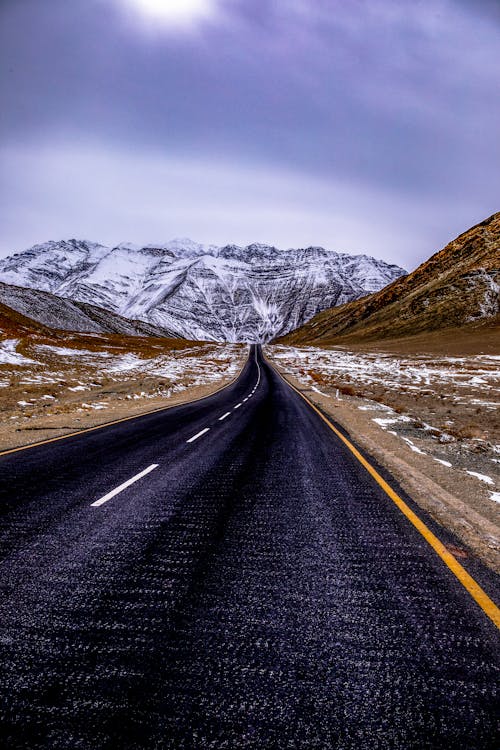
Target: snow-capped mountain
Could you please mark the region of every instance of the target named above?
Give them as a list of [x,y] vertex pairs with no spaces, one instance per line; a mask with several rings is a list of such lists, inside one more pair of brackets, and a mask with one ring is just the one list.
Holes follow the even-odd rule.
[[110,248],[96,243],[74,240],[44,243],[0,261],[0,280],[9,284],[39,289],[108,309],[124,317],[148,322],[187,338],[234,342],[241,341],[265,341],[297,328],[318,312],[378,290],[405,273],[400,267],[363,255],[355,256],[314,247],[281,251],[269,245],[254,244],[244,247],[229,245],[222,247],[204,246],[187,239],[177,239],[162,245],[137,246],[126,243]]

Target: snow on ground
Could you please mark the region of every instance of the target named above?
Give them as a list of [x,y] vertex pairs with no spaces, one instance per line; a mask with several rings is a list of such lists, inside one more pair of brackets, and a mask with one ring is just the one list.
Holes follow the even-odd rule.
[[157,356],[149,359],[143,359],[133,354],[126,354],[115,358],[104,369],[104,373],[111,375],[123,373],[143,373],[167,379],[175,382],[188,377],[191,385],[201,385],[218,380],[222,377],[231,377],[237,374],[240,368],[241,348],[229,345],[216,348],[210,345],[203,351],[198,354],[199,348],[192,350],[185,350]]
[[488,484],[493,485],[494,483],[493,479],[490,477],[481,473],[469,470],[466,470],[466,473],[477,478],[478,479]]
[[[30,351],[39,359],[32,359],[17,352],[18,339],[0,341],[0,387],[34,389],[37,397],[29,400],[18,398],[16,402],[23,410],[39,401],[52,402],[57,400],[54,395],[42,390],[41,394],[35,390],[42,387],[54,386],[58,395],[86,393],[102,386],[104,382],[120,384],[143,378],[159,379],[149,386],[148,392],[143,390],[130,394],[131,399],[153,398],[159,395],[164,397],[192,386],[203,385],[236,376],[243,363],[247,350],[240,345],[226,345],[209,343],[182,349],[167,349],[160,347],[150,347],[148,357],[134,352],[115,352],[112,347],[98,351],[45,344],[33,344]],[[83,403],[81,408],[107,409],[106,402],[90,404]]]
[[378,425],[382,427],[386,427],[388,425],[392,425],[396,423],[397,423],[398,419],[396,418],[373,418],[373,422],[377,423]]
[[434,460],[443,465],[450,468],[452,467],[452,463],[451,463],[448,461],[442,459],[436,458],[434,458]]
[[[311,347],[268,346],[267,350],[271,358],[287,373],[296,378],[313,391],[321,393],[330,388],[337,398],[347,398],[340,394],[338,388],[360,401],[359,410],[373,413],[370,419],[382,429],[401,439],[410,451],[430,457],[451,471],[462,471],[482,483],[494,488],[496,481],[478,468],[495,466],[497,459],[493,456],[500,451],[500,447],[481,436],[481,430],[487,422],[495,422],[500,405],[500,356],[487,354],[463,357],[437,357],[423,354],[406,356],[380,352],[354,352],[341,347],[326,349]],[[469,425],[478,432],[464,436],[470,441],[451,434],[460,409],[471,418],[471,406],[478,424]],[[407,394],[412,401],[401,399],[402,406],[412,409],[412,418],[380,401],[387,400],[394,406],[395,396]],[[422,396],[430,397],[430,421],[436,420],[437,424],[430,424],[422,418]],[[490,498],[500,503],[500,493],[491,491]],[[441,411],[434,406],[441,403]]]
[[[42,362],[30,359],[16,352],[17,340],[0,342],[0,364],[20,366],[33,364],[44,365],[44,372],[16,371],[21,378],[20,383],[25,385],[56,384],[67,375],[68,368],[85,369],[117,381],[133,375],[153,376],[173,381],[174,386],[182,380],[184,385],[200,385],[236,375],[240,368],[244,351],[241,347],[233,345],[208,344],[191,348],[169,351],[148,358],[142,357],[135,353],[116,354],[109,351],[95,351],[43,344],[33,346]],[[68,390],[73,392],[86,391],[93,387],[98,387],[99,383],[78,381],[73,385],[68,386]],[[1,385],[8,386],[8,380],[2,381]]]
[[18,366],[36,364],[35,361],[17,352],[18,339],[9,339],[0,342],[0,365],[14,365]]
[[[39,344],[35,346],[37,351],[46,354],[61,357],[67,357],[71,358],[76,357],[84,357],[91,358],[96,356],[96,353],[90,350],[79,349],[66,347],[60,347],[52,345]],[[108,358],[112,356],[109,352],[99,352],[99,358]]]
[[304,367],[330,375],[344,376],[348,373],[351,380],[370,385],[382,385],[390,390],[404,388],[417,391],[435,388],[441,390],[444,385],[459,391],[455,395],[456,400],[469,399],[465,391],[477,389],[476,403],[493,409],[498,408],[498,402],[486,400],[485,396],[500,396],[500,357],[495,355],[482,355],[463,357],[445,357],[439,358],[422,355],[414,355],[410,357],[397,357],[388,353],[362,353],[349,351],[341,347],[329,350],[324,350],[313,347],[298,347],[272,346],[273,359],[281,361],[297,371]]

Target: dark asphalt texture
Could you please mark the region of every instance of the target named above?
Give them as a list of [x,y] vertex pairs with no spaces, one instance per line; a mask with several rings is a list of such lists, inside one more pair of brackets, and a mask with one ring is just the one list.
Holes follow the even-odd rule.
[[[210,398],[0,458],[1,486],[0,588],[0,747],[85,750],[143,748],[198,750],[280,749],[499,748],[498,713],[499,638],[495,627],[435,553],[322,420],[254,351],[237,382]],[[159,467],[98,508],[92,502],[155,462]],[[251,392],[258,378],[258,359],[262,376],[254,395],[237,409],[233,407]],[[207,426],[211,430],[190,444],[186,440]]]

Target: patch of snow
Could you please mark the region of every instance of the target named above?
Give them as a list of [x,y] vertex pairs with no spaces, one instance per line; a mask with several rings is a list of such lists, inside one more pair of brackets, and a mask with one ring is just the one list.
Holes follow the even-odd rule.
[[139,368],[140,367],[147,369],[153,360],[142,359],[134,354],[126,354],[118,359],[108,368],[107,372],[113,373],[122,372]]
[[330,398],[330,396],[328,394],[324,393],[314,386],[311,386],[311,390],[312,390],[319,394],[328,398]]
[[51,354],[62,357],[93,357],[91,358],[101,357],[108,358],[114,356],[107,352],[95,352],[88,350],[63,347],[59,347],[51,345],[40,344],[36,346],[37,350],[44,353]]
[[442,433],[439,437],[438,441],[442,444],[456,442],[456,438],[453,436],[446,433]]
[[16,349],[20,339],[9,339],[0,342],[0,365],[10,365],[21,366],[33,364],[39,364],[39,363],[17,352]]
[[376,423],[380,426],[384,428],[388,425],[397,423],[399,421],[398,419],[390,418],[373,418],[372,421]]
[[474,471],[468,470],[466,470],[466,473],[488,484],[493,485],[494,485],[494,481],[488,476]]
[[402,438],[408,445],[413,452],[418,453],[423,455],[427,455],[426,453],[416,446],[415,445],[409,438],[403,437]]
[[452,467],[452,464],[448,461],[434,457],[434,460],[439,463],[447,467]]

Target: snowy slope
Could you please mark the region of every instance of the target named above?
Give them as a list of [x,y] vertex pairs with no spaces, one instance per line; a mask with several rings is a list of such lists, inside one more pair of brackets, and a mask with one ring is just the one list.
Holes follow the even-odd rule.
[[0,281],[0,303],[28,318],[51,328],[69,331],[93,333],[115,333],[128,336],[168,336],[169,332],[156,326],[140,321],[129,320],[110,311],[93,305],[57,296],[48,292],[5,284]]
[[159,246],[136,246],[124,243],[112,248],[85,241],[48,242],[0,261],[0,280],[6,283],[48,291],[64,297],[108,309],[124,317],[145,321],[187,338],[223,341],[265,341],[294,329],[322,310],[354,299],[381,288],[405,272],[400,268],[364,255],[357,256],[329,251],[319,247],[281,251],[269,245],[255,244],[244,247],[230,245],[222,247],[204,246],[187,239],[178,239]]

